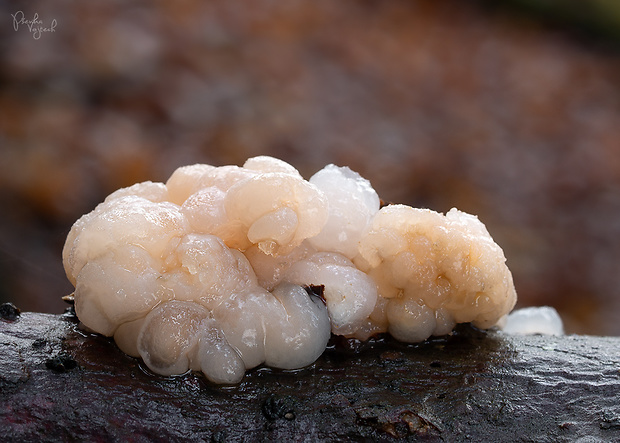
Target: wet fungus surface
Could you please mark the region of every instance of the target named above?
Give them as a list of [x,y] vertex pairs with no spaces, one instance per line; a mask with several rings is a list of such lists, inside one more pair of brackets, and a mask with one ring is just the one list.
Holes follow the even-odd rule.
[[165,183],[143,182],[114,192],[92,211],[74,222],[62,252],[66,274],[74,286],[75,313],[86,329],[114,338],[119,348],[130,356],[141,357],[151,371],[164,375],[182,374],[189,370],[202,371],[208,379],[217,384],[238,384],[247,370],[262,365],[287,371],[311,365],[325,350],[332,334],[362,341],[386,332],[402,342],[413,343],[450,333],[457,323],[470,323],[479,328],[490,328],[512,310],[517,297],[503,252],[477,217],[454,209],[445,214],[398,204],[380,207],[380,199],[368,181],[346,167],[328,165],[306,181],[293,166],[278,159],[264,156],[248,159],[242,167],[197,164],[178,168]]

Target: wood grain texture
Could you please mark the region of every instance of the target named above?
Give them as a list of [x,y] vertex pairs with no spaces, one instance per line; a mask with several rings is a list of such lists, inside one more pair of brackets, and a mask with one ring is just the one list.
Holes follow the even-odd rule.
[[139,360],[124,355],[110,339],[80,331],[75,316],[23,313],[11,319],[0,319],[0,433],[3,441],[391,441],[395,439],[441,441],[618,441],[620,436],[620,338],[580,336],[547,337],[539,336],[512,336],[460,326],[452,336],[433,339],[419,345],[406,345],[385,337],[365,343],[334,338],[323,355],[310,367],[296,371],[276,371],[262,367],[249,372],[239,385],[225,388],[213,385],[198,373],[168,378],[151,374]]

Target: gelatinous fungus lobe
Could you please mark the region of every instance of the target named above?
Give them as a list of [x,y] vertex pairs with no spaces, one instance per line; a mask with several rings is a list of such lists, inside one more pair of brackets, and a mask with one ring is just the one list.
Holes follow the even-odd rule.
[[[191,370],[202,371],[213,383],[239,383],[246,370],[262,364],[283,369],[303,368],[316,360],[326,347],[331,334],[365,340],[377,333],[389,332],[400,340],[413,342],[450,332],[456,323],[469,322],[484,328],[491,326],[511,310],[517,297],[503,253],[477,218],[454,209],[445,215],[402,205],[380,206],[380,199],[368,181],[346,167],[328,165],[306,181],[290,163],[264,156],[248,159],[243,166],[188,165],[177,169],[165,183],[144,182],[115,191],[93,210],[75,222],[63,248],[63,262],[67,276],[74,285],[75,312],[85,328],[110,337],[129,355],[141,357],[150,369],[166,376]],[[305,289],[321,288],[320,298]]]

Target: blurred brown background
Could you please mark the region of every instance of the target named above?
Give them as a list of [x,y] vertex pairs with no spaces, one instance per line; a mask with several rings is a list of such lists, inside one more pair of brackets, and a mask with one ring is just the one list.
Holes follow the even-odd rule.
[[[0,301],[11,301],[23,310],[62,313],[60,297],[73,291],[63,272],[60,255],[64,239],[73,222],[117,188],[145,180],[164,181],[177,166],[194,163],[241,164],[248,156],[272,154],[293,164],[307,177],[329,162],[349,166],[371,180],[383,200],[446,211],[454,206],[478,215],[507,254],[519,295],[519,306],[551,304],[559,310],[569,332],[620,335],[620,44],[620,1],[553,1],[371,0],[118,2],[48,1],[0,2]],[[13,17],[20,10],[27,21],[37,14],[40,26],[55,29],[37,36]]]

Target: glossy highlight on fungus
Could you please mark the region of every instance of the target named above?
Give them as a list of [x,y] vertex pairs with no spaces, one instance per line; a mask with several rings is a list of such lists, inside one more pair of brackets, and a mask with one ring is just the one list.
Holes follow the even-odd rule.
[[[165,183],[143,182],[116,191],[73,225],[62,252],[66,274],[75,287],[75,311],[85,328],[113,338],[124,353],[141,358],[152,371],[165,375],[181,374],[189,370],[202,371],[213,383],[237,384],[248,369],[261,365],[292,370],[312,364],[322,354],[332,333],[362,340],[386,331],[402,342],[419,342],[433,335],[447,335],[457,323],[470,322],[481,329],[491,327],[512,310],[517,298],[503,252],[476,216],[453,209],[446,214],[400,205],[380,206],[379,198],[369,182],[347,167],[328,165],[306,181],[292,165],[264,155],[248,159],[242,167],[197,164],[178,168]],[[322,297],[314,296],[308,287],[322,287]]]

